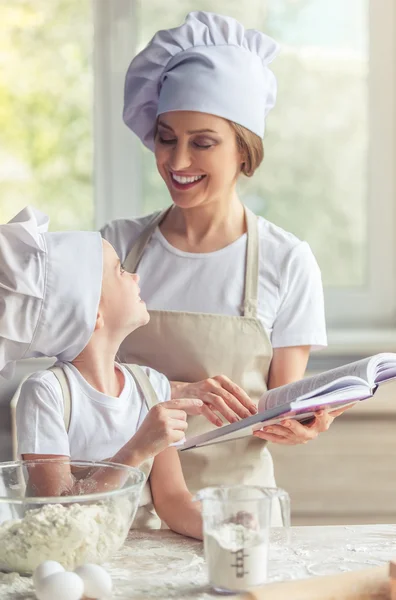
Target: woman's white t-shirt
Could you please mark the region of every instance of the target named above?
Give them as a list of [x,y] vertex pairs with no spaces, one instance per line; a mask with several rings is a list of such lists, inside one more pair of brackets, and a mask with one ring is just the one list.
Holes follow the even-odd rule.
[[[29,377],[22,385],[16,411],[18,454],[61,455],[70,457],[75,460],[103,460],[111,458],[128,442],[140,426],[148,412],[145,401],[134,379],[127,369],[120,367],[125,377],[125,384],[119,397],[110,397],[94,389],[71,363],[57,363],[63,368],[69,383],[71,394],[71,417],[69,430],[67,434],[64,422],[64,405],[62,392],[59,382],[51,371],[40,371]],[[143,367],[157,395],[159,401],[168,401],[171,395],[169,382],[165,376],[150,368]]]
[[[266,330],[274,348],[304,345],[317,349],[327,345],[323,291],[320,269],[308,244],[263,218],[258,217],[259,245],[258,317]],[[247,238],[245,234],[227,247],[211,253],[190,253],[179,250],[171,245],[157,227],[145,250],[137,269],[140,276],[141,297],[146,303],[149,310],[162,310],[196,312],[229,315],[241,315],[243,308]],[[139,236],[153,216],[149,215],[141,218],[113,221],[102,229],[102,236],[111,243],[123,262]]]

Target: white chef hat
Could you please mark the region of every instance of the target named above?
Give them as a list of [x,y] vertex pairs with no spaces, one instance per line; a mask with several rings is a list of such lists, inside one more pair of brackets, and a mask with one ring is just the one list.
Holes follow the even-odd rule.
[[7,377],[12,375],[15,360],[42,356],[55,357],[63,361],[71,361],[83,350],[93,333],[101,294],[103,253],[100,232],[48,232],[49,217],[32,207],[26,207],[8,223],[0,226],[0,375]]
[[266,116],[275,103],[277,86],[275,76],[267,66],[275,57],[279,50],[277,43],[270,37],[256,30],[246,30],[236,19],[206,12],[192,12],[187,15],[184,24],[176,28],[157,32],[147,47],[132,60],[126,76],[123,118],[126,124],[142,141],[149,149],[154,150],[154,131],[157,116],[166,112],[182,110],[209,113],[232,121],[263,137]]

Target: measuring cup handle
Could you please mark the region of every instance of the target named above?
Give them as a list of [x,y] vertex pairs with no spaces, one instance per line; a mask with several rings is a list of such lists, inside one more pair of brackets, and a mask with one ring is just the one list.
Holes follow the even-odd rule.
[[286,539],[286,543],[290,543],[291,539],[291,515],[290,502],[290,498],[287,492],[283,490],[278,490],[277,497],[279,500],[280,507],[283,525],[285,529]]

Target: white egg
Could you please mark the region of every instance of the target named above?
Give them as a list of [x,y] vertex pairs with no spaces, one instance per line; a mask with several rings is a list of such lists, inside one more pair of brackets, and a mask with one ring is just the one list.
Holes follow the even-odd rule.
[[77,574],[70,572],[56,572],[40,581],[38,589],[36,589],[36,595],[39,600],[81,600],[84,593],[84,584],[81,578]]
[[84,581],[84,594],[89,598],[105,598],[110,596],[112,591],[112,579],[105,569],[95,564],[86,564],[76,568],[75,573]]
[[65,570],[59,562],[47,560],[40,564],[35,570],[33,574],[33,582],[36,589],[39,585],[39,582],[46,577],[53,574],[53,573],[62,572]]

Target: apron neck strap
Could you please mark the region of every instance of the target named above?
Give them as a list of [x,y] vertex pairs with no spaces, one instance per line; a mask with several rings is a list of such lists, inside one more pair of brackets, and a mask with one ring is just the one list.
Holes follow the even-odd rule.
[[[245,214],[247,229],[247,246],[245,272],[244,304],[243,315],[246,317],[256,317],[257,311],[258,265],[258,225],[257,216],[245,206]],[[163,220],[172,207],[168,208],[155,214],[141,234],[129,253],[123,265],[126,270],[131,273],[135,272],[144,252],[144,251],[156,228]]]
[[245,317],[257,317],[257,311],[258,278],[259,272],[259,253],[258,230],[258,220],[256,215],[249,209],[245,205],[245,214],[247,229],[247,246],[246,255],[245,278],[244,301],[244,309],[243,313]]
[[151,238],[157,226],[160,224],[172,207],[168,207],[165,210],[156,212],[131,249],[126,258],[122,266],[130,273],[135,273],[138,265],[141,259],[145,249]]

